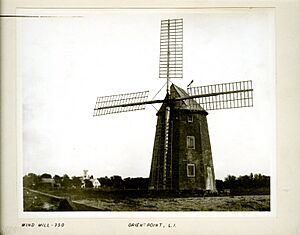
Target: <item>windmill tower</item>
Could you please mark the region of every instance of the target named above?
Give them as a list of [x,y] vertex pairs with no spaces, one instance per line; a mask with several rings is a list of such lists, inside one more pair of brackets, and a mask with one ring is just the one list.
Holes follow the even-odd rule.
[[157,121],[149,182],[149,190],[173,190],[177,191],[186,190],[201,190],[216,191],[215,178],[211,147],[210,143],[207,120],[208,110],[228,109],[233,108],[249,107],[253,106],[253,96],[252,81],[247,81],[235,82],[188,88],[187,92],[174,84],[169,80],[183,77],[183,19],[170,19],[161,21],[160,52],[160,68],[159,77],[166,80],[166,95],[164,100],[153,100],[147,101],[149,91],[147,91],[100,97],[97,98],[93,116],[97,116],[130,111],[143,110],[147,104],[162,103],[161,107],[157,113]]
[[[164,156],[164,151],[163,139],[166,137],[164,116],[166,112],[166,105],[162,105],[157,114],[158,115],[151,167],[149,190],[207,190],[216,191],[214,172],[209,136],[206,117],[208,113],[197,103],[193,100],[182,100],[170,105],[169,130],[167,148],[170,150]],[[170,99],[183,98],[189,96],[184,90],[173,84],[170,89]]]

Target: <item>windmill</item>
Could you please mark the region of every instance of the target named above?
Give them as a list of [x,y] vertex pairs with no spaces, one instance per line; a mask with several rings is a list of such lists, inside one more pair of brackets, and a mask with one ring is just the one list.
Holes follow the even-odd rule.
[[216,191],[215,177],[207,120],[208,110],[214,110],[247,107],[253,106],[253,90],[251,81],[243,81],[210,85],[197,87],[190,87],[192,81],[188,86],[187,92],[174,84],[169,80],[183,77],[183,19],[169,19],[161,21],[159,78],[166,79],[166,95],[164,99],[160,100],[147,100],[150,91],[146,91],[99,97],[97,98],[94,110],[94,116],[98,116],[116,113],[132,111],[145,109],[146,105],[160,103],[162,104],[157,113],[157,121],[150,174],[149,179],[149,190],[172,190],[176,191],[189,190],[201,190]]

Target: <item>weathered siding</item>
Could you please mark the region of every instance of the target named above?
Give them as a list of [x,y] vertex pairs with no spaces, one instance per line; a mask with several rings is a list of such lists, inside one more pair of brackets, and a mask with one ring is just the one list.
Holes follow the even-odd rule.
[[[207,112],[204,110],[190,110],[182,108],[182,104],[177,103],[170,106],[171,110],[169,132],[169,146],[167,158],[167,174],[166,189],[169,190],[210,190],[215,191],[215,180],[211,149],[206,116],[207,116]],[[163,190],[163,166],[164,160],[165,118],[164,104],[157,114],[157,122],[155,138],[153,152],[149,185],[149,189],[159,190]],[[187,149],[187,136],[194,136],[195,140],[195,149]],[[188,176],[187,171],[187,164],[195,164],[195,177]],[[192,122],[188,122],[188,116],[192,116],[193,120]],[[209,166],[210,168],[209,173],[207,170]],[[208,179],[209,174],[211,177]]]

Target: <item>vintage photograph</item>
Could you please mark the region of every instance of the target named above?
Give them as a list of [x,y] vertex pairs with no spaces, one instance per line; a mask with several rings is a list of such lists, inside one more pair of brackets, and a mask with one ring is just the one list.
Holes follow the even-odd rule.
[[273,11],[269,9],[243,8],[237,9],[181,9],[115,10],[19,9],[17,13],[29,16],[17,19],[17,82],[19,89],[19,101],[21,133],[19,164],[19,175],[22,187],[22,212],[84,211],[131,212],[137,211],[172,212],[201,211],[224,212],[271,212],[271,188],[275,170],[275,130],[275,39]]

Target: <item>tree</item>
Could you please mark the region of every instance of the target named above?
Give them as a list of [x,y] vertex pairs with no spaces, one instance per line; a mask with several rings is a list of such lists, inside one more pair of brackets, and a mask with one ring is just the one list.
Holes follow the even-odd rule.
[[79,177],[73,176],[71,181],[72,187],[75,186],[73,187],[80,188],[82,184],[82,182],[81,177]]
[[112,184],[113,188],[118,189],[122,189],[123,187],[123,181],[121,177],[122,176],[114,175],[116,176],[112,176],[111,179]]
[[251,181],[249,176],[247,175],[243,175],[245,176],[239,176],[237,180],[237,186],[246,187],[252,186],[251,185]]
[[235,186],[236,186],[236,177],[231,175],[228,175],[226,178],[225,176],[224,183],[225,188],[231,188]]
[[45,173],[40,176],[42,178],[52,178],[51,174]]
[[217,178],[216,183],[217,192],[218,191],[223,191],[224,189],[224,182],[222,180],[218,180]]
[[112,182],[111,179],[106,176],[105,177],[101,177],[98,179],[101,185],[101,186],[106,187],[111,187],[112,186]]
[[123,184],[126,190],[127,189],[136,189],[147,190],[148,188],[148,184],[149,178],[144,178],[140,177],[136,178],[131,178],[129,177],[124,179]]
[[61,187],[62,178],[60,176],[56,175],[54,175],[53,178],[55,182],[54,187]]
[[71,186],[71,181],[68,175],[66,174],[64,174],[61,181],[61,185],[66,188]]
[[93,188],[93,184],[89,179],[86,179],[84,180],[85,188]]
[[53,178],[55,181],[55,183],[61,183],[62,179],[60,176],[56,175],[55,174]]
[[33,173],[29,173],[29,174],[24,176],[23,179],[23,186],[26,187],[32,188],[36,187],[39,183],[40,181],[40,177]]

